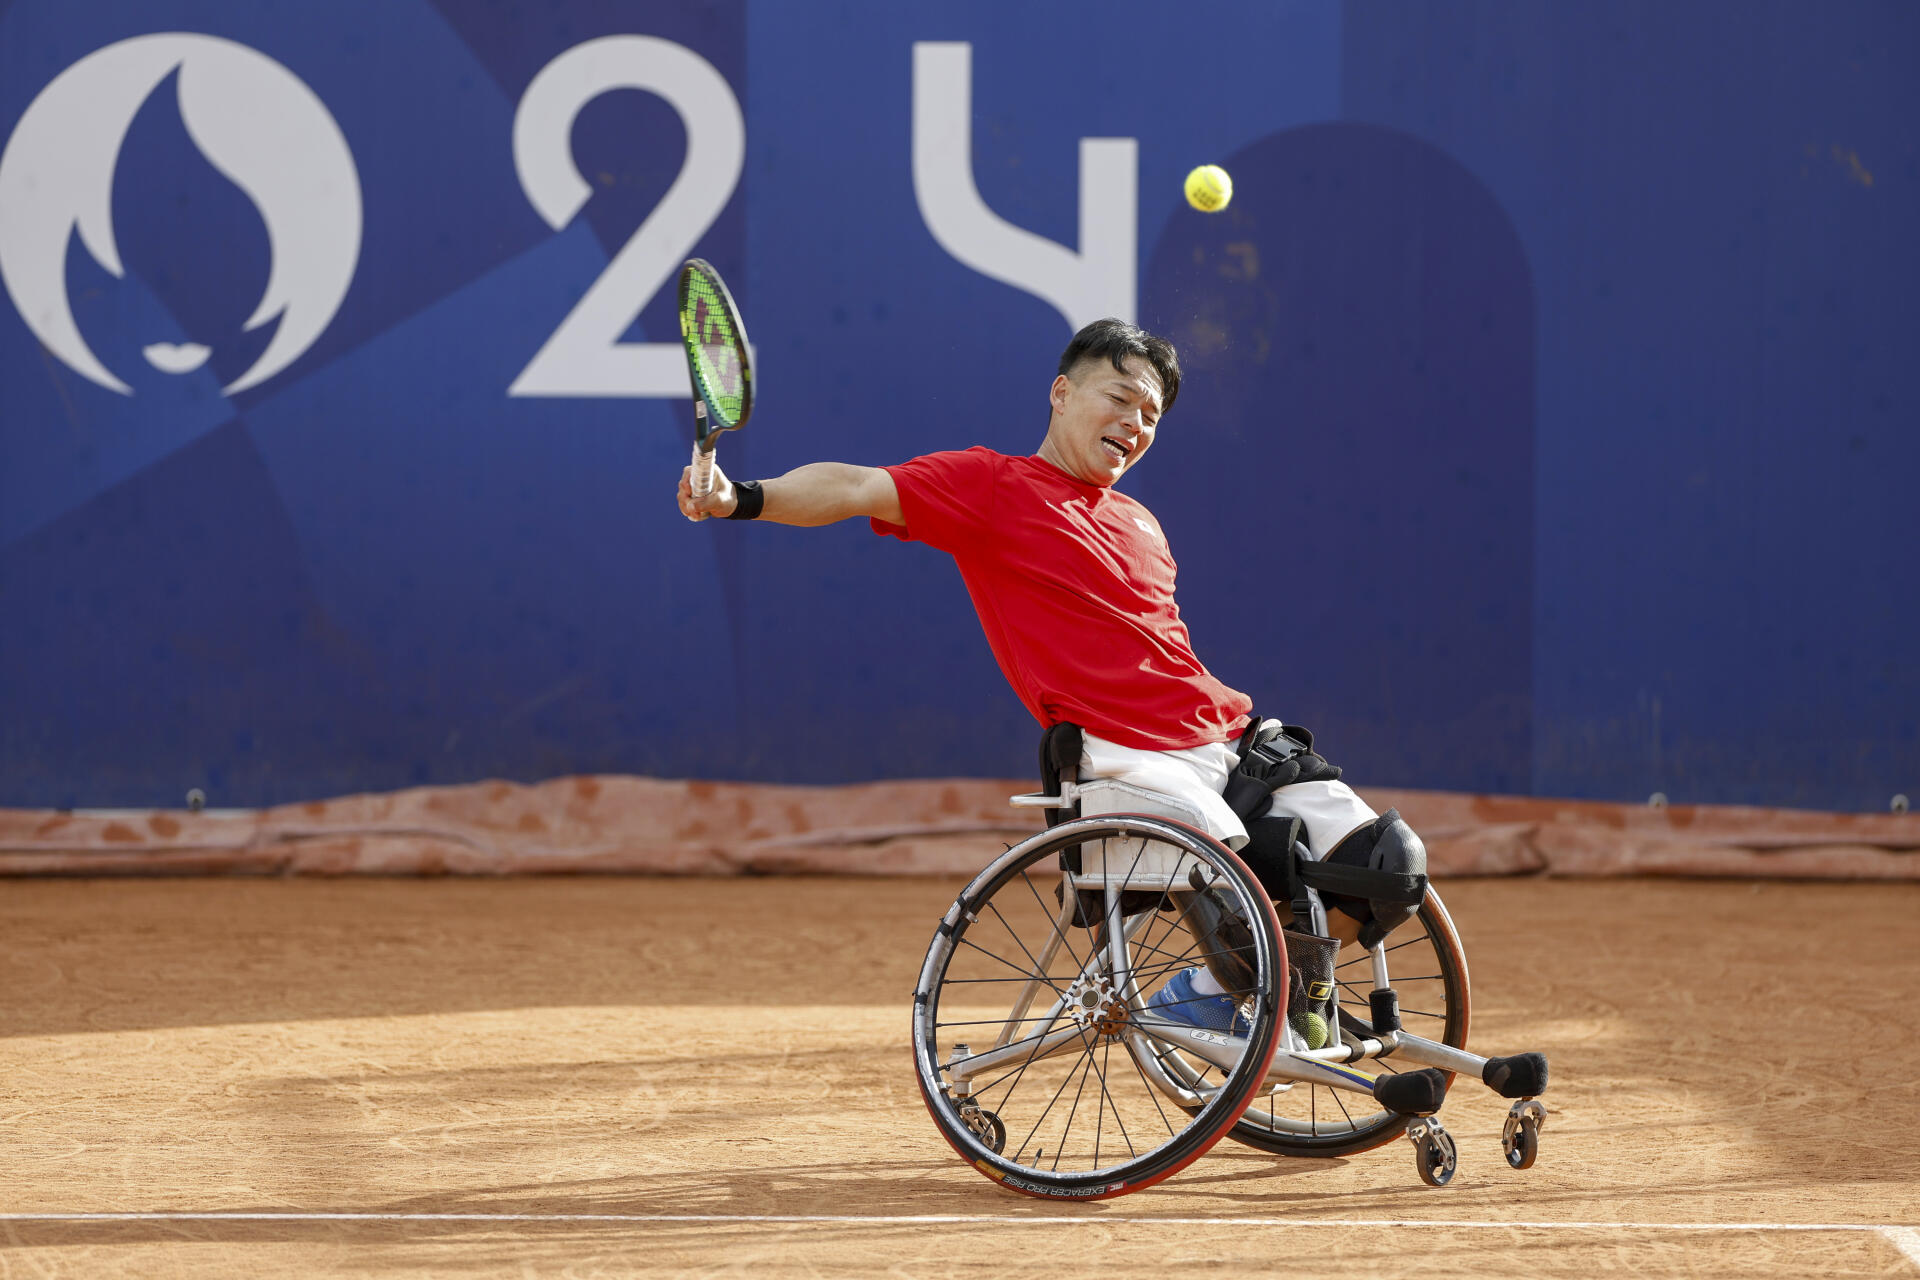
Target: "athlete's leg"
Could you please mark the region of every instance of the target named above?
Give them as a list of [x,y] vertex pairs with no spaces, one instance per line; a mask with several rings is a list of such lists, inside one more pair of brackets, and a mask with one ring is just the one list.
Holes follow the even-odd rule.
[[1246,830],[1221,796],[1237,758],[1228,742],[1180,750],[1156,751],[1125,747],[1088,732],[1083,735],[1080,781],[1107,777],[1180,798],[1202,815],[1207,833],[1236,850],[1246,843]]
[[[1275,788],[1267,817],[1297,818],[1303,826],[1309,853],[1319,860],[1399,876],[1426,875],[1425,845],[1395,811],[1380,816],[1344,782],[1336,778],[1301,782]],[[1373,946],[1410,917],[1418,905],[1321,894],[1329,933],[1345,942]]]
[[[1350,832],[1322,859],[1327,863],[1378,874],[1371,889],[1356,887],[1344,893],[1322,891],[1321,897],[1329,918],[1344,917],[1357,923],[1351,939],[1371,948],[1414,915],[1426,890],[1427,860],[1423,842],[1395,809],[1391,809]],[[1344,926],[1337,935],[1346,940],[1348,931]]]
[[1306,843],[1315,858],[1325,858],[1354,832],[1374,822],[1379,815],[1342,780],[1303,782],[1281,787],[1272,792],[1272,814],[1300,819],[1306,830]]

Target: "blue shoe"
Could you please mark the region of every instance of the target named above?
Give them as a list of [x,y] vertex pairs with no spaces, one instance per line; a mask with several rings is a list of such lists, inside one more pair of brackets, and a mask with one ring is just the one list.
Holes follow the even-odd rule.
[[1193,969],[1178,973],[1147,1001],[1146,1011],[1163,1021],[1244,1037],[1250,1032],[1250,1023],[1238,1013],[1236,1001],[1227,995],[1204,996],[1197,993],[1193,985],[1194,976],[1201,970]]

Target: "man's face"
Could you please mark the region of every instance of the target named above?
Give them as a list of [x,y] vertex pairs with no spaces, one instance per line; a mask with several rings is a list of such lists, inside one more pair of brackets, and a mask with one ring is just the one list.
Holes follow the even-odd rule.
[[1038,455],[1080,481],[1102,487],[1110,486],[1147,451],[1153,440],[1161,408],[1162,388],[1157,372],[1145,357],[1127,357],[1125,371],[1117,370],[1104,357],[1083,361],[1068,374],[1057,377],[1051,389],[1052,414],[1048,433]]

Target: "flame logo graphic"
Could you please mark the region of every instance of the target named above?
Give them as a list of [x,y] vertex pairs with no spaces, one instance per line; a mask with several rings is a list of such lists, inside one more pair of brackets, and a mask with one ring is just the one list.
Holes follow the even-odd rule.
[[[288,366],[315,341],[334,317],[352,280],[361,244],[362,208],[358,174],[345,138],[319,98],[285,67],[249,47],[210,35],[172,32],[132,38],[101,48],[62,72],[29,105],[0,156],[0,277],[23,319],[47,349],[89,380],[125,395],[133,391],[92,352],[76,325],[63,273],[67,245],[74,232],[101,267],[116,277],[125,276],[112,222],[112,180],[122,145],[136,113],[158,85],[177,69],[180,113],[189,135],[207,161],[252,200],[266,226],[272,263],[264,293],[244,327],[252,331],[279,316],[280,322],[259,359],[224,389],[230,395],[258,385]],[[144,352],[157,369],[183,373],[205,361],[205,349],[155,344]]]

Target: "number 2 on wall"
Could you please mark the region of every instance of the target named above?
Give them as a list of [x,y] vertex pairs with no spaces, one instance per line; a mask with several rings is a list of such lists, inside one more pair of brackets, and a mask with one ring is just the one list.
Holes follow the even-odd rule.
[[619,338],[724,209],[739,181],[744,161],[744,120],[739,103],[723,76],[708,62],[686,47],[652,36],[622,35],[595,39],[570,49],[541,70],[526,89],[513,122],[513,154],[519,178],[530,203],[555,231],[565,227],[588,201],[593,189],[572,164],[571,128],[581,108],[601,94],[617,89],[639,89],[660,95],[679,113],[687,132],[686,159],[670,188],[508,389],[517,397],[687,397],[690,391],[680,343],[620,343]]

